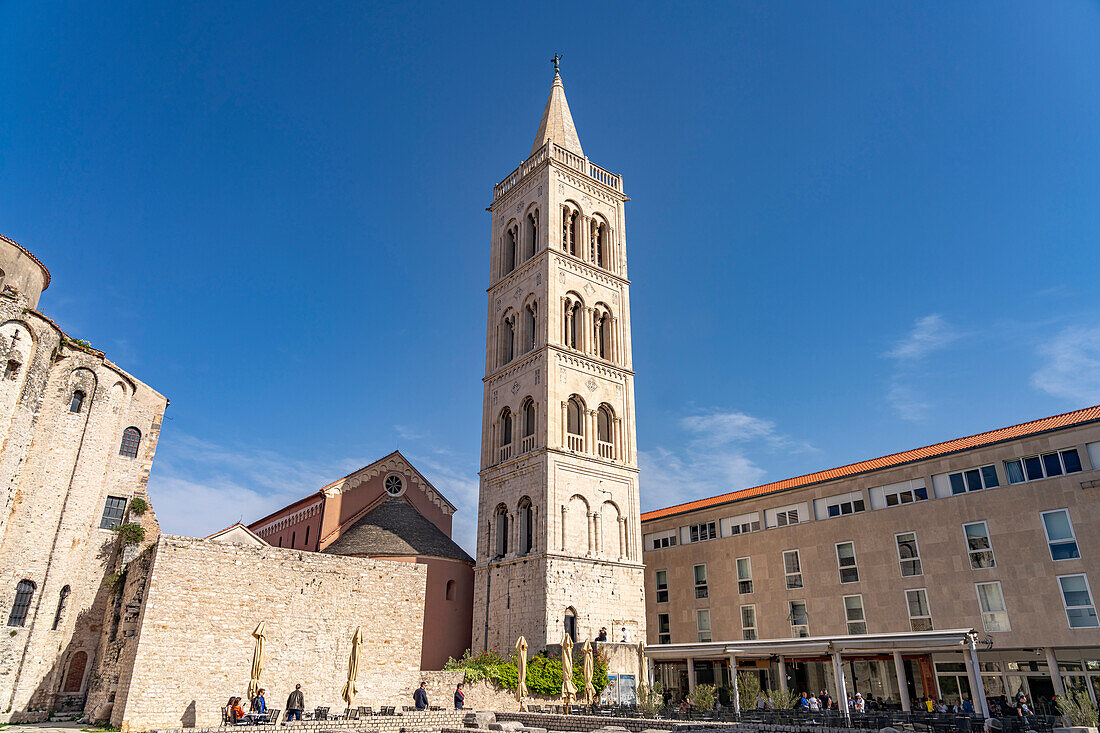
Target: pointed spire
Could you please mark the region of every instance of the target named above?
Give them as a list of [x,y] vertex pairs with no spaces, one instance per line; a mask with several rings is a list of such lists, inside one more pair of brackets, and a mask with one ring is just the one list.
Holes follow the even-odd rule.
[[549,96],[531,152],[531,155],[548,140],[573,153],[583,157],[584,155],[566,98],[563,82],[557,70],[557,56],[555,60],[555,74]]

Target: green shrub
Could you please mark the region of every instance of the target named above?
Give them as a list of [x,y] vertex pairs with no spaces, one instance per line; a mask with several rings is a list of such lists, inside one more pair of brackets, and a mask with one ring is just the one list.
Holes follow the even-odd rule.
[[688,699],[694,710],[699,711],[709,711],[713,710],[717,694],[717,688],[715,685],[701,684],[697,684],[693,690],[688,695]]
[[793,708],[796,698],[801,697],[789,689],[784,691],[784,690],[777,688],[768,692],[768,696],[772,702],[772,709],[781,710]]
[[742,709],[750,709],[755,708],[758,696],[761,692],[759,677],[756,673],[740,672],[737,676],[737,685],[740,698],[740,704]]
[[106,576],[106,581],[108,586],[113,589],[117,589],[125,582],[126,576],[126,571],[124,570],[121,572],[112,572]]
[[[472,655],[468,649],[460,660],[449,659],[443,669],[464,669],[464,682],[489,681],[500,687],[514,691],[518,684],[518,671],[514,658],[506,658],[494,650]],[[552,655],[547,649],[528,659],[526,685],[529,694],[551,696],[560,695],[563,677],[560,655]],[[608,684],[607,661],[599,654],[595,654],[592,684],[598,697]],[[584,683],[583,672],[583,655],[574,654],[573,681],[578,690],[578,698],[583,698]]]
[[145,538],[146,533],[144,527],[137,523],[127,522],[114,527],[112,531],[116,533],[121,540],[126,545],[131,545],[141,543]]
[[644,684],[639,685],[636,690],[637,706],[639,712],[643,717],[650,718],[654,718],[663,706],[663,689],[659,682],[655,682],[652,688]]
[[1091,699],[1087,691],[1083,689],[1068,689],[1066,695],[1058,698],[1056,702],[1059,711],[1064,715],[1070,718],[1071,725],[1083,727],[1096,727],[1098,722],[1098,710],[1096,704]]
[[130,512],[139,516],[143,515],[149,508],[149,503],[144,498],[139,496],[132,499],[129,506]]

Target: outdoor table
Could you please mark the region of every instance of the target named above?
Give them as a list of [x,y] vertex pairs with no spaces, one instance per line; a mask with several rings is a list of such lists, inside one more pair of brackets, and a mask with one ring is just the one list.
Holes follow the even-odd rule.
[[266,721],[267,717],[267,713],[251,712],[245,714],[244,719],[247,720],[249,725],[255,725]]

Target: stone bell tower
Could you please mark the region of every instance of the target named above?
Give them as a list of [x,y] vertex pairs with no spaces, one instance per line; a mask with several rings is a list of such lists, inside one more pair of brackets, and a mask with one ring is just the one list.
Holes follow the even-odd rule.
[[529,157],[494,188],[492,206],[477,559],[475,570],[473,651],[496,648],[506,653],[523,634],[534,651],[560,642],[564,631],[583,642],[605,625],[617,642],[625,625],[632,641],[645,638],[645,622],[631,346],[629,286],[625,244],[625,202],[622,178],[590,162],[581,146],[555,60],[554,80]]

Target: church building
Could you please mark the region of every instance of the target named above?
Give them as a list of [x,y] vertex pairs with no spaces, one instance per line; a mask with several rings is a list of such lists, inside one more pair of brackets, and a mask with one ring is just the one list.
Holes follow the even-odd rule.
[[477,558],[474,574],[473,650],[511,648],[522,634],[534,650],[560,643],[565,633],[577,640],[595,638],[601,626],[614,630],[615,640],[645,638],[645,618],[631,348],[629,287],[625,242],[625,204],[622,177],[590,162],[582,148],[560,75],[556,72],[529,158],[494,187],[492,200]]

